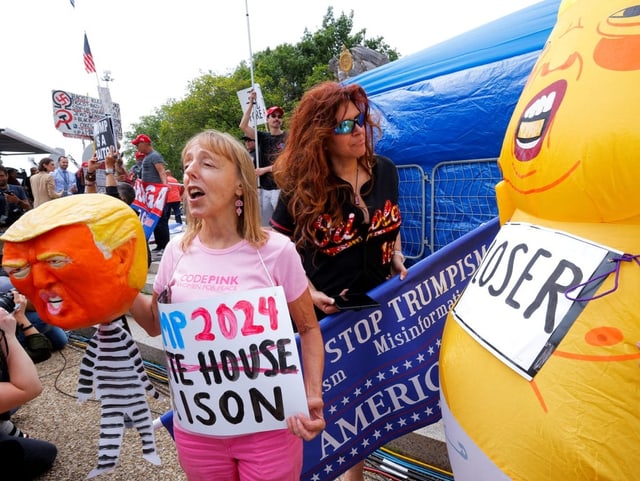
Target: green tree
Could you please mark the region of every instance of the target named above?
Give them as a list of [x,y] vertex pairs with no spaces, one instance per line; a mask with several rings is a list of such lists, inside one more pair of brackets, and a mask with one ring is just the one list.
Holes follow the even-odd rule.
[[[329,7],[323,19],[322,26],[316,33],[305,30],[300,42],[294,45],[286,43],[254,54],[254,80],[261,88],[267,105],[281,105],[286,112],[291,113],[304,92],[311,87],[323,81],[336,79],[328,67],[331,59],[339,56],[342,46],[349,48],[362,45],[387,55],[392,62],[400,56],[380,37],[366,39],[366,28],[352,34],[354,11],[346,15],[343,11],[336,19],[333,7]],[[211,72],[202,75],[189,83],[185,97],[178,100],[172,99],[157,109],[154,114],[143,117],[125,135],[125,155],[130,159],[129,166],[134,162],[134,149],[129,142],[139,133],[147,133],[154,141],[154,148],[161,153],[174,173],[181,173],[180,156],[182,148],[191,136],[203,130],[212,128],[240,136],[238,125],[243,112],[238,103],[237,92],[251,86],[251,70],[244,60],[229,75],[217,75]]]

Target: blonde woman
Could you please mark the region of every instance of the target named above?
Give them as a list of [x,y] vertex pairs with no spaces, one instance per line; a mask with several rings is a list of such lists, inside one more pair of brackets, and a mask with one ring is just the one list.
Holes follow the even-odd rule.
[[[187,226],[183,235],[172,239],[165,249],[154,284],[152,296],[139,295],[131,309],[134,319],[151,335],[159,335],[161,331],[157,306],[159,295],[170,292],[168,303],[198,301],[216,294],[215,281],[207,293],[189,279],[206,277],[233,278],[239,292],[274,286],[282,286],[290,315],[299,332],[305,387],[309,416],[298,414],[287,418],[287,429],[282,429],[229,436],[218,436],[213,425],[210,434],[204,435],[186,431],[178,424],[173,424],[179,461],[190,481],[221,479],[241,481],[270,481],[299,480],[302,468],[302,440],[310,440],[324,429],[322,393],[322,375],[324,363],[324,347],[302,264],[293,244],[283,235],[263,229],[260,225],[259,204],[253,163],[245,147],[230,135],[211,130],[199,134],[188,141],[182,152]],[[212,396],[220,395],[213,386],[210,392]],[[226,346],[224,339],[220,339],[221,347]]]

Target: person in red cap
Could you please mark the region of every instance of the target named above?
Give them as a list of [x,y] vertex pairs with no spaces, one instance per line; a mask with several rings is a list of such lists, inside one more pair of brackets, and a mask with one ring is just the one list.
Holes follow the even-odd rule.
[[[277,204],[279,195],[279,191],[272,175],[273,165],[276,158],[284,149],[286,138],[286,133],[283,129],[283,109],[278,106],[272,106],[267,111],[267,122],[268,132],[257,131],[258,147],[259,156],[256,170],[256,174],[259,180],[259,196],[261,211],[261,221],[263,226],[269,226],[269,222]],[[255,140],[256,132],[249,124],[251,114],[256,97],[256,92],[252,91],[249,95],[249,106],[244,113],[239,126],[245,136]]]
[[[151,140],[149,136],[145,134],[139,134],[131,143],[137,147],[137,151],[144,154],[141,171],[141,181],[146,182],[160,184],[167,184],[166,164],[161,154],[154,150],[151,145]],[[170,238],[170,233],[168,224],[169,220],[169,211],[166,204],[164,210],[154,230],[154,237],[156,246],[152,251],[158,254],[162,253]]]
[[135,151],[135,164],[131,167],[130,171],[131,175],[131,183],[135,183],[135,179],[142,179],[142,162],[145,156],[144,152]]

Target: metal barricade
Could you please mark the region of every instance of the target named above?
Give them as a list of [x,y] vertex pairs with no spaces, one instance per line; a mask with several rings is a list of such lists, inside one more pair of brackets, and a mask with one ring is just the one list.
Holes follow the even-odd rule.
[[495,193],[495,186],[502,178],[495,158],[441,162],[434,167],[429,177],[419,165],[404,165],[398,166],[399,177],[400,207],[404,222],[401,230],[403,250],[407,259],[418,260],[436,251],[498,215]]

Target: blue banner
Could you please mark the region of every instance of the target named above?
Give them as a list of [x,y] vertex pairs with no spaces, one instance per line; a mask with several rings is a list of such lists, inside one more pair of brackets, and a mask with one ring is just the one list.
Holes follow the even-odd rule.
[[305,444],[302,481],[332,480],[381,446],[398,437],[440,420],[438,362],[442,333],[447,315],[476,270],[499,228],[497,217],[409,268],[408,276],[402,281],[395,277],[368,293],[382,306],[358,311],[346,311],[323,319],[321,324],[325,348],[325,363],[323,389],[326,429],[312,441]]

